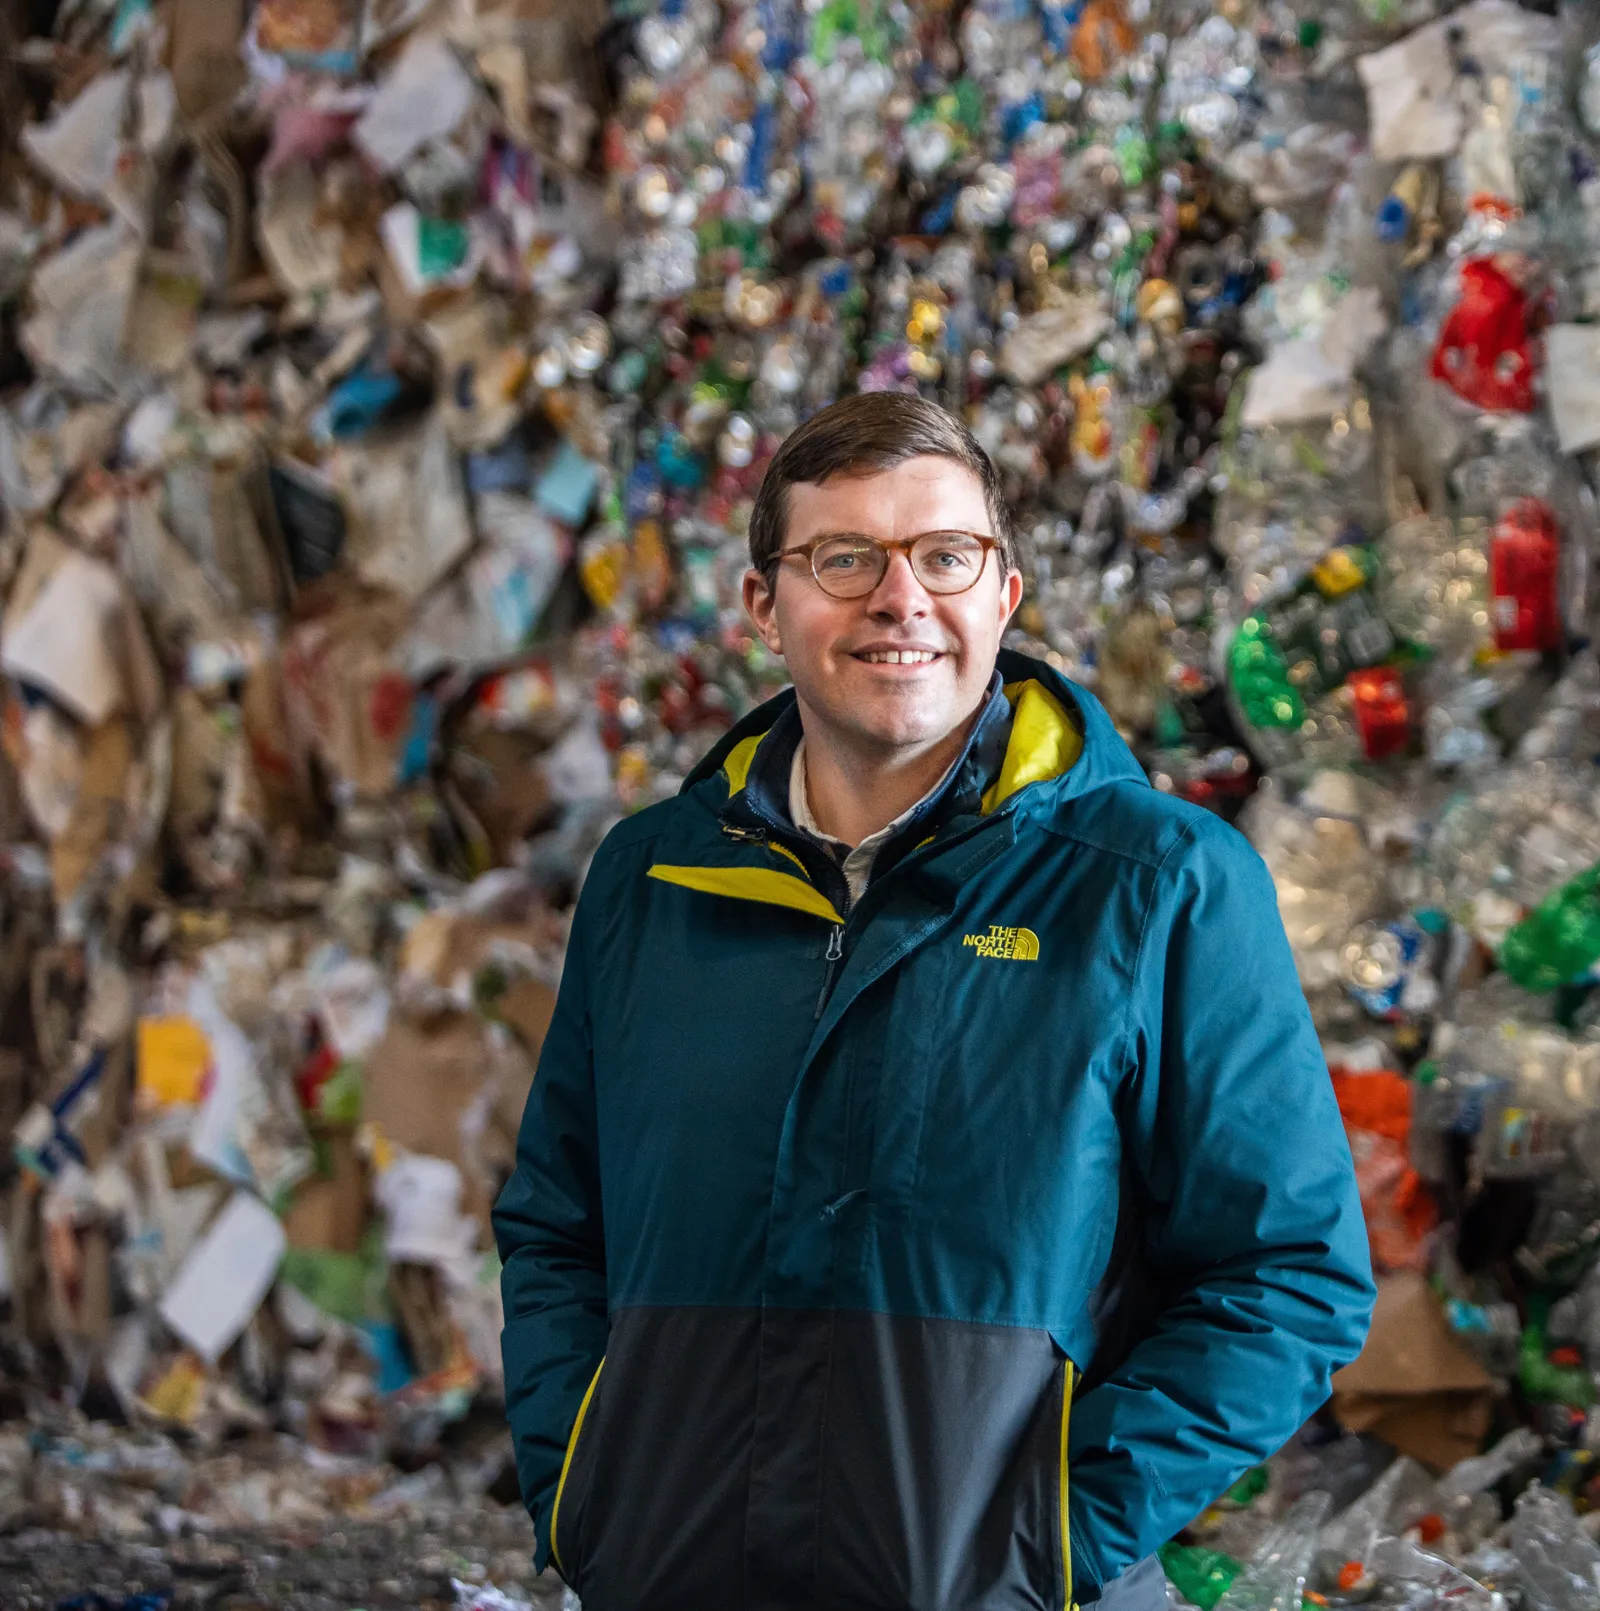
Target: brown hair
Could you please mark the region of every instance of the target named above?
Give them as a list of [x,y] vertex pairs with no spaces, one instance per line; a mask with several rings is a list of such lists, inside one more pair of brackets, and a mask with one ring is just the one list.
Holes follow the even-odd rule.
[[864,475],[888,469],[912,458],[925,455],[950,459],[969,469],[980,481],[992,526],[1006,569],[1016,569],[1014,530],[997,471],[986,452],[963,423],[946,410],[920,396],[889,391],[851,395],[818,412],[785,439],[768,466],[753,506],[748,539],[751,564],[772,587],[785,536],[788,514],[788,488],[795,484],[819,484],[836,475]]

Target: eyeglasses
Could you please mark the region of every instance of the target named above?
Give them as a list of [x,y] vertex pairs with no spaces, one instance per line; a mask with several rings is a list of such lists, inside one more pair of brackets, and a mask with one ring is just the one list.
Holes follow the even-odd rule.
[[960,531],[931,531],[910,538],[886,541],[860,534],[844,533],[826,535],[781,551],[775,560],[806,559],[819,586],[833,598],[848,599],[865,597],[877,587],[886,575],[892,550],[905,552],[917,581],[931,594],[948,596],[965,592],[974,586],[983,572],[989,552],[1000,548],[999,540],[989,535]]

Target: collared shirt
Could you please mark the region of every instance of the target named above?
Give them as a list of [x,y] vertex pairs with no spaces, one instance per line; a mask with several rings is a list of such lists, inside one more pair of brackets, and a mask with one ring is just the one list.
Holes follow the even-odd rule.
[[879,852],[887,842],[944,789],[953,773],[967,754],[966,746],[929,791],[893,820],[852,847],[820,829],[810,809],[805,770],[805,740],[802,736],[794,751],[789,780],[789,810],[795,827],[829,848],[840,862],[852,905],[861,897],[869,883],[874,862]]
[[998,670],[991,679],[987,700],[956,763],[936,787],[906,813],[860,848],[847,876],[841,859],[850,857],[852,848],[819,833],[805,796],[803,762],[797,775],[795,757],[805,735],[797,702],[789,701],[759,744],[741,795],[756,818],[791,829],[799,842],[795,849],[810,852],[811,876],[841,913],[850,910],[858,897],[917,844],[934,834],[951,815],[980,811],[983,792],[1001,768],[1013,718]]

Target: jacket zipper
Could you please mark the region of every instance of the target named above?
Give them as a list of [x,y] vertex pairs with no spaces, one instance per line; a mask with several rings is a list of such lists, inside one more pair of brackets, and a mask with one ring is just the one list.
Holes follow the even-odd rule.
[[559,1476],[550,1518],[550,1553],[557,1567],[565,1578],[567,1570],[561,1559],[557,1539],[557,1525],[561,1504],[574,1455],[587,1413],[605,1362],[603,1356],[581,1401],[569,1436]]
[[1069,1510],[1070,1483],[1068,1456],[1071,1412],[1075,1373],[1073,1362],[1069,1359],[1064,1362],[1062,1410],[1060,1424],[1059,1469],[1059,1493],[1060,1527],[1064,1584],[1064,1606],[1067,1611],[1079,1611],[1073,1596],[1074,1587]]
[[825,954],[826,968],[823,982],[814,1014],[814,1021],[820,1020],[826,1005],[832,987],[837,965],[842,955],[842,940],[843,930],[841,926],[835,924],[831,930]]
[[[791,830],[754,800],[748,800],[745,807],[766,827],[752,830],[728,823],[722,823],[722,831],[739,841],[760,843],[771,847],[781,844],[781,835]],[[806,879],[837,903],[837,892],[831,893],[821,885],[801,863]],[[785,853],[799,861],[798,856],[785,848]],[[848,911],[848,903],[840,909]],[[844,882],[840,874],[840,884]]]

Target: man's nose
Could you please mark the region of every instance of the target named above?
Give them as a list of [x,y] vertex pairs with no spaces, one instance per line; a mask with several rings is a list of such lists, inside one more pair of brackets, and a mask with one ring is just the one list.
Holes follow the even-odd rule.
[[869,614],[898,621],[912,619],[928,613],[931,608],[931,598],[916,576],[908,553],[903,550],[890,551],[885,574],[868,598]]

